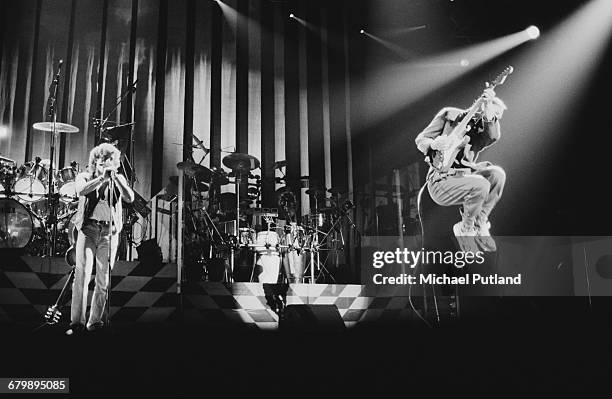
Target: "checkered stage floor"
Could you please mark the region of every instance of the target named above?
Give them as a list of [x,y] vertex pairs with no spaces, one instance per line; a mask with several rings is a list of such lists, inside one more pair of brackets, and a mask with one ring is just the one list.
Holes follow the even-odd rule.
[[[111,314],[113,322],[179,322],[213,325],[246,324],[255,328],[272,329],[278,328],[278,317],[267,304],[263,284],[257,283],[236,283],[232,284],[205,282],[184,285],[181,298],[177,295],[176,264],[165,264],[155,267],[137,262],[118,261],[112,273]],[[287,304],[336,305],[346,325],[350,327],[358,323],[406,323],[416,319],[423,308],[423,299],[420,295],[409,298],[407,290],[391,286],[372,287],[360,285],[326,284],[291,284],[287,291]],[[71,269],[61,258],[45,258],[20,256],[0,259],[0,323],[35,323],[44,321],[43,316],[49,306],[55,303]],[[438,312],[444,315],[452,314],[452,301],[446,297],[437,297]],[[68,322],[69,303],[61,307],[63,315],[62,321]],[[93,287],[93,279],[90,284],[90,298]]]

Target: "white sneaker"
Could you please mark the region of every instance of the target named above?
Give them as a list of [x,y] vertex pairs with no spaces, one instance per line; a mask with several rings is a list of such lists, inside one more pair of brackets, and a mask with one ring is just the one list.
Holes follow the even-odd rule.
[[465,252],[469,252],[476,253],[478,250],[478,246],[475,240],[477,236],[477,232],[474,226],[468,227],[462,221],[457,223],[453,227],[453,231],[456,238],[461,251]]
[[476,241],[479,246],[486,252],[495,252],[497,249],[495,241],[491,236],[490,231],[491,223],[488,221],[484,223],[481,223],[477,228],[477,236]]
[[470,227],[464,224],[464,222],[460,221],[453,226],[453,231],[456,237],[469,236],[475,236],[477,235],[477,231],[474,225]]
[[485,221],[487,222],[478,225],[477,228],[478,234],[481,236],[488,236],[492,235],[490,233],[491,224],[489,221]]

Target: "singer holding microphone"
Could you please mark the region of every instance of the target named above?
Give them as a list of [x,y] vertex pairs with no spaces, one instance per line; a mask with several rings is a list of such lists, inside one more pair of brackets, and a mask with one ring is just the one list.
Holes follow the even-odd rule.
[[[102,320],[109,287],[110,271],[114,265],[119,239],[119,234],[123,226],[122,215],[122,202],[131,203],[134,199],[134,194],[125,177],[117,172],[120,165],[120,151],[110,143],[103,143],[92,149],[89,156],[88,170],[76,176],[76,190],[79,197],[78,207],[75,217],[75,225],[78,232],[76,243],[76,261],[71,304],[71,323],[66,335],[73,335],[86,330],[93,331],[101,328],[105,325]],[[88,321],[86,318],[88,287],[95,258],[96,268],[95,287]]]

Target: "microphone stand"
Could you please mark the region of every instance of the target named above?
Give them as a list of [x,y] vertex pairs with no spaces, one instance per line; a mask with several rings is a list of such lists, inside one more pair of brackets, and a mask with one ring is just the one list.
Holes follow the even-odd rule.
[[114,220],[113,215],[113,203],[115,180],[114,182],[115,177],[112,173],[108,184],[109,192],[108,199],[110,212],[109,213],[109,219],[108,242],[108,276],[106,292],[107,293],[106,304],[107,311],[106,316],[106,323],[107,327],[110,327],[110,307],[111,285],[112,281],[111,277],[112,271],[112,240]]
[[51,243],[48,256],[51,257],[55,254],[57,231],[57,213],[54,195],[54,158],[57,132],[56,128],[57,120],[57,109],[56,105],[57,101],[57,95],[62,64],[63,64],[63,60],[60,59],[57,72],[49,90],[49,94],[48,103],[49,107],[48,112],[48,117],[52,119],[52,133],[50,155],[48,190],[47,203],[49,212],[49,222],[52,226],[51,233]]
[[[120,162],[127,176],[128,170],[125,166],[124,162],[124,158],[129,168],[130,174],[128,177],[128,183],[131,189],[133,190],[135,179],[135,171],[131,163],[134,154],[133,129],[134,122],[131,122],[124,125],[118,125],[113,128],[128,126],[130,126],[130,139],[129,139],[131,159],[122,150]],[[105,126],[111,116],[118,108],[131,92],[135,92],[138,79],[137,79],[118,97],[118,101],[113,108],[104,119],[94,119],[94,125],[96,125],[99,131],[99,142],[102,142],[102,133],[106,130]],[[131,224],[125,233],[127,236],[127,242],[125,248],[126,252],[125,255],[129,260],[131,257],[133,231],[133,227]]]

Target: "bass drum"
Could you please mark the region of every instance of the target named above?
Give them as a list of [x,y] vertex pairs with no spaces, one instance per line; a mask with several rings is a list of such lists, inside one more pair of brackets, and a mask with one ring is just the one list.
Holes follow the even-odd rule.
[[0,248],[23,248],[28,245],[32,237],[33,229],[33,222],[31,214],[25,206],[13,199],[9,198],[0,198]]

